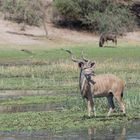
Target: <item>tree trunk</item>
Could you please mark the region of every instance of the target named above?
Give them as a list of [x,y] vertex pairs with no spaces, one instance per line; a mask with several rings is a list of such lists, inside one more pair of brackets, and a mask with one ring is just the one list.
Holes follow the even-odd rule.
[[45,32],[47,38],[48,36],[48,32],[46,24],[46,18],[45,17],[47,16],[44,16],[43,19],[43,25]]

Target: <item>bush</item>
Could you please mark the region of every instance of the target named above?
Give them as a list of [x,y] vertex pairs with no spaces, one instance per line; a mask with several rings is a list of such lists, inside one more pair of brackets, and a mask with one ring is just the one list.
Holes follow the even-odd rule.
[[5,19],[8,19],[13,20],[19,23],[25,22],[26,23],[30,25],[39,25],[42,18],[42,14],[40,10],[39,9],[38,0],[2,0],[1,5],[1,9],[3,13],[4,11],[5,15]]
[[129,31],[133,30],[135,23],[134,21],[135,17],[131,13],[128,6],[118,3],[112,0],[55,0],[54,3],[55,7],[57,10],[60,18],[56,18],[55,23],[59,25],[64,25],[74,27],[85,28],[83,29],[93,30],[99,32],[115,32],[119,33],[120,32]]

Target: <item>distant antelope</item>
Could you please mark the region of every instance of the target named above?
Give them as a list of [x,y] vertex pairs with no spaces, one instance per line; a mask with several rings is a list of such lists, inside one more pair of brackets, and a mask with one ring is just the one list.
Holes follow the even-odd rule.
[[117,35],[112,33],[104,33],[102,34],[101,34],[99,42],[99,47],[103,47],[104,43],[111,40],[113,42],[117,45]]
[[64,50],[67,51],[71,56],[72,61],[77,63],[80,69],[79,83],[80,89],[81,94],[83,98],[87,100],[87,103],[88,115],[90,118],[92,110],[94,114],[95,117],[96,115],[94,105],[93,97],[107,97],[107,98],[109,105],[109,111],[107,115],[107,116],[111,115],[109,114],[114,111],[115,106],[113,101],[113,97],[115,97],[115,98],[119,104],[121,110],[125,115],[125,105],[122,99],[123,95],[123,92],[125,84],[123,80],[112,74],[109,74],[95,75],[92,69],[95,65],[95,62],[89,60],[84,58],[83,56],[81,60],[79,60],[74,57],[72,52],[68,50]]

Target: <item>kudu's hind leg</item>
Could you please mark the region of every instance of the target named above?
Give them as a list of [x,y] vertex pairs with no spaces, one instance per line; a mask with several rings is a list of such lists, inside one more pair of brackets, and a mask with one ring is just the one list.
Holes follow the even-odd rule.
[[113,38],[112,41],[116,46],[117,44],[117,38]]
[[113,112],[115,107],[113,99],[113,94],[112,93],[110,94],[109,95],[107,98],[109,106],[109,111],[107,115],[108,116],[110,116],[111,112]]
[[114,96],[118,102],[120,107],[120,110],[123,112],[124,116],[126,112],[125,111],[125,105],[122,99],[122,96],[119,94],[118,94],[114,95]]
[[116,37],[114,43],[115,41],[115,45],[117,45],[117,39]]

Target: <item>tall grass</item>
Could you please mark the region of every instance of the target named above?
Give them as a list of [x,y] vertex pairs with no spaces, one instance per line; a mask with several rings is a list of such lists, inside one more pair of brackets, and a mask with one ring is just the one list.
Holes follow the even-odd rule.
[[[43,51],[36,51],[35,53],[36,55],[32,58],[28,55],[21,52],[19,54],[14,52],[14,55],[11,50],[11,57],[10,62],[6,53],[2,56],[6,63],[10,64],[6,66],[0,66],[0,89],[45,89],[57,91],[58,90],[68,89],[73,91],[78,92],[78,82],[79,72],[77,64],[75,64],[70,60],[69,55],[60,49],[52,49],[49,54]],[[81,54],[81,50],[83,49],[87,58],[91,59],[96,61],[96,66],[94,70],[96,74],[113,73],[125,80],[126,84],[126,88],[132,88],[139,89],[140,81],[140,67],[139,58],[140,60],[139,51],[139,47],[132,47],[106,48],[102,49],[89,46],[83,47],[76,46],[71,48],[71,49],[79,59]],[[24,62],[28,60],[30,58],[30,63],[25,64]],[[15,65],[18,63],[19,65]]]

